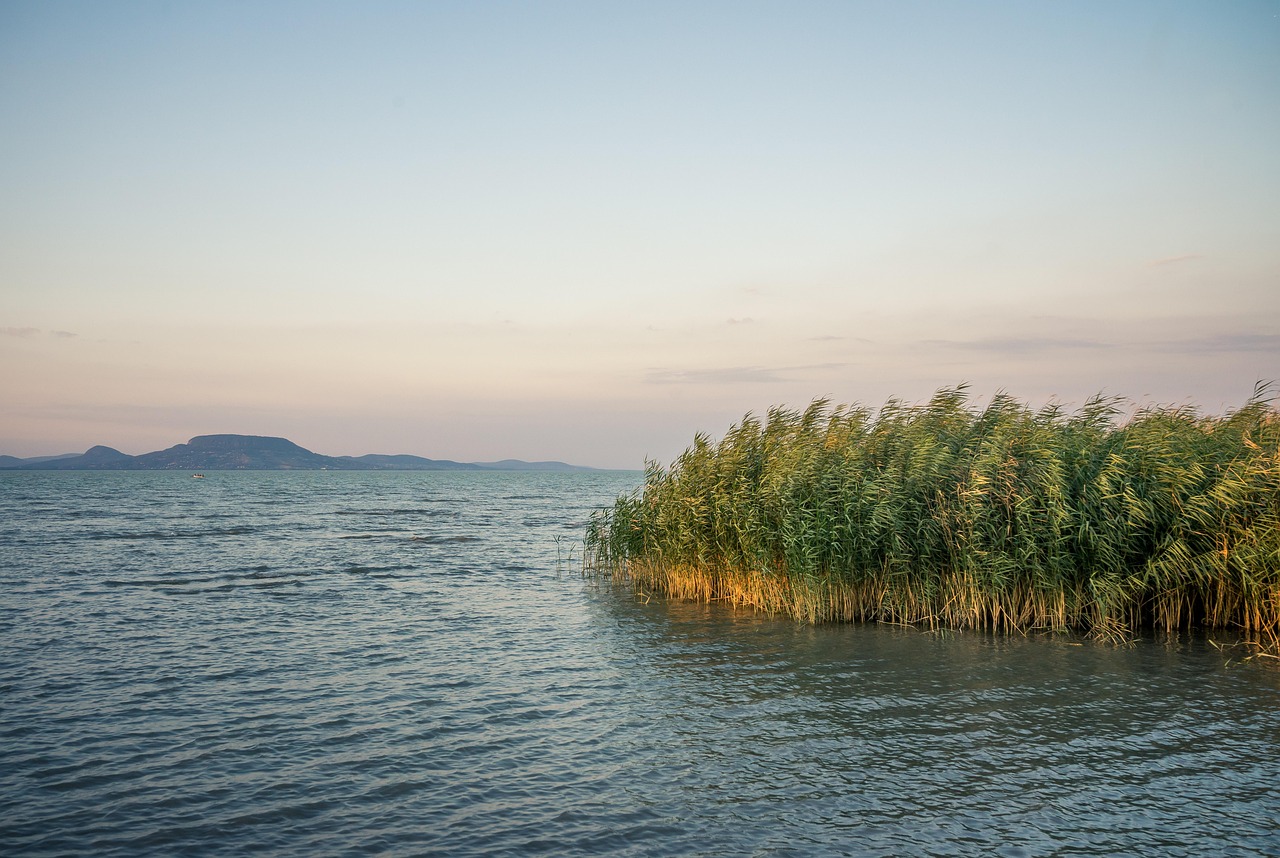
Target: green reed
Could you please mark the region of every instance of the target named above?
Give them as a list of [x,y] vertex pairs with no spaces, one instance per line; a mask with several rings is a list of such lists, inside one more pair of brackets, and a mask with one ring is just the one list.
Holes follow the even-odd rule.
[[1135,629],[1228,628],[1274,643],[1280,639],[1280,418],[1261,384],[1246,405],[1220,418],[1201,415],[1191,408],[1148,407],[1121,420],[1123,401],[1096,397],[1071,414],[1054,404],[1036,411],[1001,393],[982,409],[970,407],[965,387],[940,390],[926,406],[891,400],[877,411],[816,400],[804,411],[773,408],[763,420],[749,414],[717,442],[702,433],[669,467],[647,462],[644,486],[593,516],[585,540],[588,573],[679,598],[732,601],[812,622],[874,620],[959,628],[1087,630],[1099,637],[1122,638]]

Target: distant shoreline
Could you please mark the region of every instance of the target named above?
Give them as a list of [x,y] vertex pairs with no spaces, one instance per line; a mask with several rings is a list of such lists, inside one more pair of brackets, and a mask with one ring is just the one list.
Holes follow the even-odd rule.
[[94,446],[84,453],[24,458],[0,455],[0,470],[80,471],[89,470],[187,470],[210,471],[240,470],[429,471],[516,471],[585,472],[605,470],[555,461],[527,461],[515,459],[468,463],[409,455],[368,454],[360,456],[327,456],[310,451],[282,437],[222,434],[198,436],[167,449],[133,456],[107,446]]

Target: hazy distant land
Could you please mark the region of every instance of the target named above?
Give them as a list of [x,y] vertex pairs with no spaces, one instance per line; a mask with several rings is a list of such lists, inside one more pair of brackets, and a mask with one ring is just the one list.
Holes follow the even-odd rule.
[[94,446],[82,454],[23,458],[0,455],[0,469],[15,470],[398,470],[509,470],[590,471],[595,469],[553,461],[528,462],[512,459],[490,462],[465,463],[406,455],[325,456],[308,450],[284,438],[252,435],[220,434],[198,436],[168,449],[132,456],[106,446]]

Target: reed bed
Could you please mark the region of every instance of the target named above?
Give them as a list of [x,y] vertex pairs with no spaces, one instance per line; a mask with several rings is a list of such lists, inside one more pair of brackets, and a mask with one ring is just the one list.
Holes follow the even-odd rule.
[[965,386],[940,390],[925,406],[891,400],[876,411],[817,400],[803,411],[773,408],[763,420],[749,414],[717,442],[702,433],[668,468],[649,461],[643,486],[592,517],[585,540],[587,574],[676,598],[727,601],[811,622],[872,621],[1007,631],[1085,631],[1099,638],[1124,639],[1137,630],[1228,629],[1273,648],[1280,639],[1280,418],[1261,384],[1244,407],[1216,418],[1186,407],[1145,407],[1124,417],[1124,400],[1096,397],[1071,414],[1054,404],[1036,411],[1001,393],[982,409],[971,407]]

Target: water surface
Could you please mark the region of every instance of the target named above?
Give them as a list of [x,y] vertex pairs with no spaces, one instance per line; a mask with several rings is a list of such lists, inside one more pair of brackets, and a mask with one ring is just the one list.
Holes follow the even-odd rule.
[[200,480],[169,472],[0,472],[0,853],[8,855],[1198,855],[1280,855],[1280,671],[1232,664],[1202,637],[1147,641],[1122,650],[1069,640],[926,633],[889,626],[806,627],[720,606],[668,604],[582,583],[576,544],[588,513],[639,482],[637,473],[215,472]]

